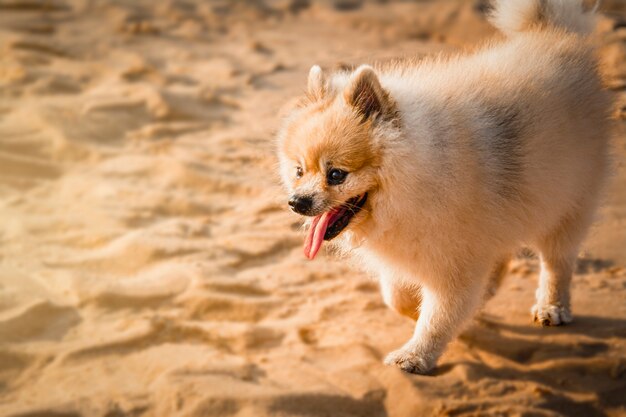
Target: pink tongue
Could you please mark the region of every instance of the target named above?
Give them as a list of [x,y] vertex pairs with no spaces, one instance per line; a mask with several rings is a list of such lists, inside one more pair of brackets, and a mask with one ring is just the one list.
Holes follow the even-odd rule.
[[329,223],[337,217],[341,210],[339,209],[333,209],[314,218],[305,240],[304,251],[305,256],[309,259],[314,259],[320,249]]

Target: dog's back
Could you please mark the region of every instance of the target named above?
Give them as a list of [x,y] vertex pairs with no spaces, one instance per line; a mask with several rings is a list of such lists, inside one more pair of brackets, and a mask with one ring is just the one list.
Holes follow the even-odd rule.
[[581,2],[573,0],[518,0],[497,2],[491,20],[509,39],[491,44],[475,54],[409,66],[396,66],[381,72],[381,83],[395,99],[402,115],[408,138],[417,149],[410,157],[415,159],[416,178],[432,178],[434,188],[449,196],[438,207],[435,200],[428,200],[432,216],[445,212],[444,228],[455,228],[451,210],[456,210],[460,221],[474,224],[485,245],[516,246],[521,242],[534,244],[562,222],[564,217],[580,214],[580,234],[588,226],[607,172],[608,148],[612,102],[609,93],[602,88],[594,47],[588,36],[593,26],[594,14],[582,12]]
[[[532,239],[531,244],[535,244],[568,217],[579,216],[579,235],[585,232],[588,227],[607,173],[612,101],[608,92],[603,89],[599,72],[595,47],[589,36],[594,25],[594,13],[582,13],[581,1],[572,0],[518,0],[498,2],[492,18],[493,23],[509,37],[508,42],[476,56],[478,60],[490,62],[509,77],[499,81],[493,90],[499,92],[499,104],[510,110],[491,122],[496,127],[496,143],[489,143],[492,154],[503,164],[512,163],[512,169],[520,168],[519,175],[506,171],[513,183],[520,181],[519,196],[513,201],[516,217],[523,218],[524,238]],[[515,147],[515,134],[520,143]],[[509,131],[497,132],[506,127]],[[508,220],[509,227],[515,223]]]

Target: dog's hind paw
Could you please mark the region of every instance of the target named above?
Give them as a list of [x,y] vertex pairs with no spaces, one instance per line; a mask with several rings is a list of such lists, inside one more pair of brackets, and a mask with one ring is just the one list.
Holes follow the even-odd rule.
[[557,326],[564,325],[572,321],[572,315],[568,308],[557,304],[535,304],[531,310],[533,316],[534,322],[538,323],[545,327],[548,326]]
[[416,374],[426,374],[434,368],[435,364],[433,361],[426,359],[415,353],[403,348],[392,352],[387,355],[384,361],[385,365],[390,365],[398,367],[404,372]]

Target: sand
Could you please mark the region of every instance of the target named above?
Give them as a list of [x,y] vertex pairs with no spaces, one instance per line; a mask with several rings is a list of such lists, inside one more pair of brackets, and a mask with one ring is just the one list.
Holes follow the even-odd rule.
[[302,91],[308,68],[314,63],[330,68],[395,57],[469,49],[494,32],[484,20],[482,2],[407,2],[209,1],[0,0],[0,415],[16,417],[223,416],[626,416],[626,133],[626,7],[617,1],[604,1],[599,35],[607,80],[616,97],[616,174],[598,219],[581,255],[573,288],[575,322],[569,327],[541,329],[532,325],[530,315],[538,269],[537,259],[525,252],[514,261],[502,289],[449,347],[432,376],[409,375],[380,364],[385,354],[408,339],[413,324],[384,307],[376,283],[348,261],[323,251],[313,263],[303,257],[300,219],[289,212],[276,174],[272,143],[282,105]]

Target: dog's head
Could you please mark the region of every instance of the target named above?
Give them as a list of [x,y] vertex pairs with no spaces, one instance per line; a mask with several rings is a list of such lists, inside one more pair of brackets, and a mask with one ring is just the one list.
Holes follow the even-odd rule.
[[283,181],[289,193],[288,203],[292,210],[299,214],[313,217],[305,244],[305,255],[312,259],[317,253],[323,240],[331,240],[345,230],[365,223],[371,212],[372,206],[368,201],[379,187],[378,174],[383,154],[380,136],[397,124],[397,113],[395,105],[388,93],[383,89],[374,70],[367,66],[360,67],[351,75],[338,75],[331,81],[326,80],[319,66],[314,66],[309,73],[307,97],[291,112],[279,134],[279,157]]

